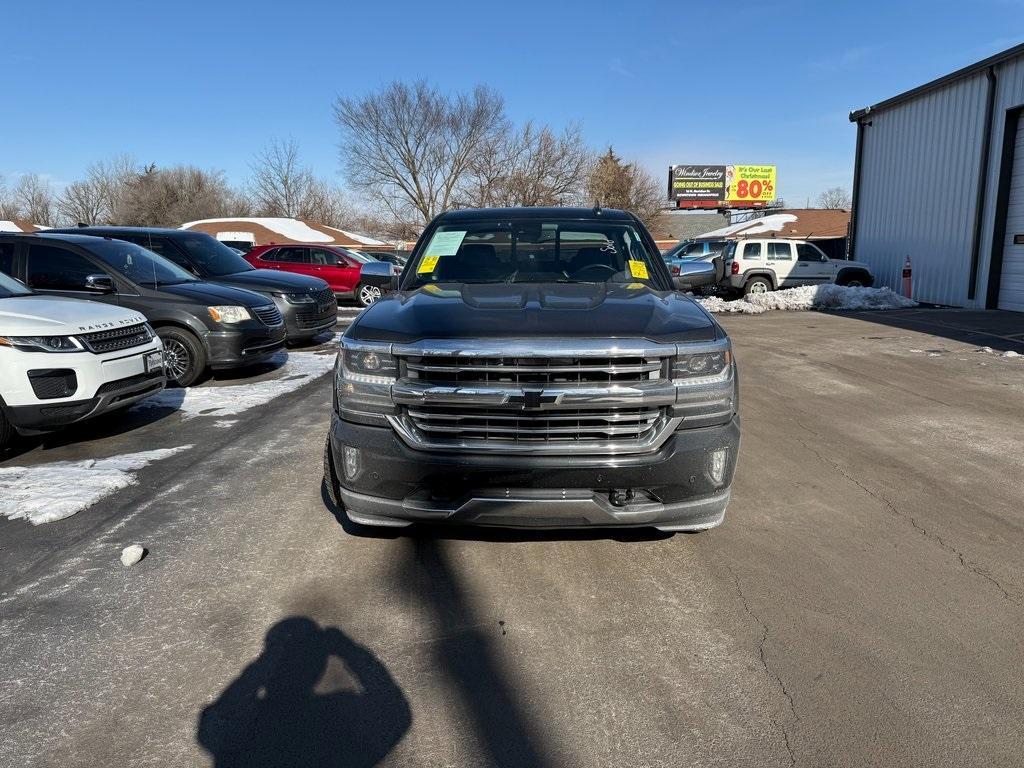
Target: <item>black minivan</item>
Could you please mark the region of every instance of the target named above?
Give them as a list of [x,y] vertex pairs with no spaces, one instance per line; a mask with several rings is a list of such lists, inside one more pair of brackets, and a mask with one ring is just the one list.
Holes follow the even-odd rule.
[[253,292],[202,281],[156,253],[126,241],[84,235],[43,233],[29,234],[0,234],[0,242],[14,243],[16,248],[10,274],[40,294],[89,299],[126,307],[143,313],[163,342],[168,381],[183,387],[193,384],[209,368],[216,370],[244,367],[263,361],[285,345],[285,325],[280,311],[268,298]]
[[95,235],[129,241],[155,252],[190,272],[200,280],[252,291],[267,296],[281,312],[285,322],[288,343],[305,342],[333,327],[337,320],[337,300],[325,281],[316,277],[255,268],[239,255],[208,233],[177,229],[111,226],[90,226],[59,230],[49,230],[50,233]]

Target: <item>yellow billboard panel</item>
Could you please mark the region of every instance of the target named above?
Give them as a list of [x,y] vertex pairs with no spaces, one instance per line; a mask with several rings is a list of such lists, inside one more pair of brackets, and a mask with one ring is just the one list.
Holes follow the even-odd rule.
[[731,165],[726,167],[726,201],[730,203],[768,202],[774,200],[776,196],[776,165]]

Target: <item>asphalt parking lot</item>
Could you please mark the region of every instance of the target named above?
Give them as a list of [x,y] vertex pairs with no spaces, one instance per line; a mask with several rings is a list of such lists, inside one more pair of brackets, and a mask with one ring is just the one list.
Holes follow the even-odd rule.
[[[352,536],[326,501],[320,483],[323,444],[330,413],[330,338],[251,381],[218,380],[200,390],[242,387],[225,395],[168,393],[158,405],[55,436],[0,463],[0,474],[49,499],[41,511],[88,494],[88,481],[66,470],[99,458],[122,457],[107,469],[137,480],[71,517],[38,525],[0,518],[0,764],[13,766],[202,765],[233,766],[789,766],[1020,765],[1024,756],[1023,557],[1024,359],[1000,356],[1021,346],[1005,335],[986,352],[986,335],[941,330],[955,314],[916,313],[782,313],[724,317],[741,367],[743,442],[732,502],[723,527],[701,534],[668,536],[644,531],[545,533],[448,530]],[[122,546],[147,546],[147,559],[128,569],[117,560]]]

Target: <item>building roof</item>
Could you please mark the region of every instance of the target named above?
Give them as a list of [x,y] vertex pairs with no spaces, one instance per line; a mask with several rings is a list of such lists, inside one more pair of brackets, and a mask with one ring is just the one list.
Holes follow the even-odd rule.
[[855,122],[872,113],[910,100],[926,93],[940,88],[952,82],[972,75],[1009,59],[1024,55],[1024,42],[992,56],[943,76],[868,107],[852,111],[849,115],[849,121]]
[[23,233],[30,233],[34,232],[45,231],[48,227],[34,224],[24,219],[15,219],[11,220],[0,220],[0,232]]
[[370,237],[321,224],[294,218],[268,217],[241,217],[237,218],[215,218],[184,223],[180,228],[205,232],[221,239],[241,239],[246,236],[251,236],[257,245],[300,243],[318,243],[356,249],[382,250],[391,248],[390,244]]
[[741,238],[760,235],[767,235],[776,237],[812,240],[843,238],[847,237],[851,213],[847,210],[817,209],[786,209],[700,234],[700,238],[718,237]]

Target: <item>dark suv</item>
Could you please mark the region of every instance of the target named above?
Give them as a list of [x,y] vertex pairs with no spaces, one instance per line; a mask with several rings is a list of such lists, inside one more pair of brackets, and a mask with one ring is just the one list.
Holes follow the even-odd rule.
[[330,496],[356,524],[396,527],[418,521],[510,526],[653,526],[666,531],[697,531],[720,524],[728,504],[740,435],[736,370],[728,335],[683,289],[714,281],[714,266],[704,263],[687,264],[674,282],[649,233],[635,215],[609,209],[525,208],[451,211],[429,224],[400,278],[399,289],[366,309],[346,330],[337,362],[334,411],[325,452],[325,479]]
[[264,296],[248,291],[197,280],[193,275],[151,251],[125,241],[84,235],[39,233],[35,234],[0,234],[0,241],[16,244],[10,274],[40,294],[90,299],[133,309],[143,314],[163,341],[168,381],[183,387],[194,383],[209,367],[216,370],[248,366],[264,360],[285,345],[285,326],[279,309]]
[[325,281],[319,278],[254,268],[241,256],[207,233],[174,229],[103,226],[94,226],[63,230],[49,230],[50,233],[83,234],[120,239],[135,243],[155,252],[187,270],[203,281],[249,290],[267,296],[277,307],[284,318],[288,342],[304,342],[333,327],[337,320],[337,301]]

